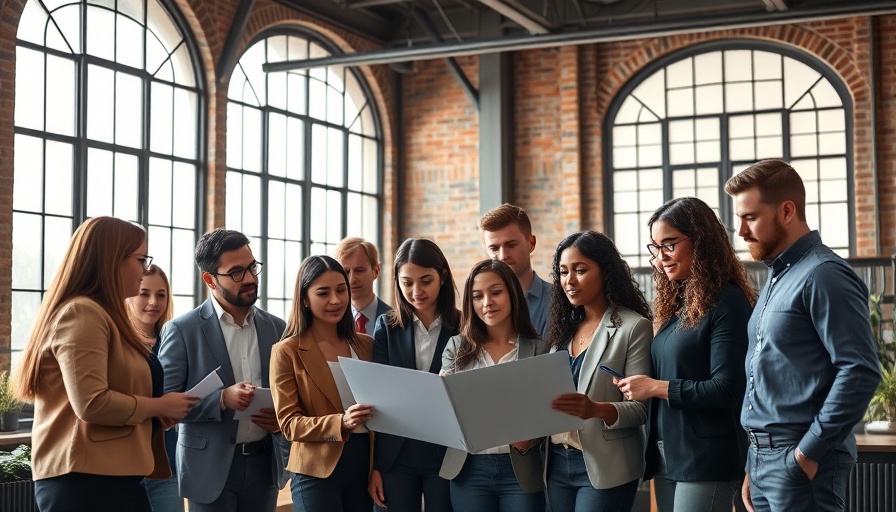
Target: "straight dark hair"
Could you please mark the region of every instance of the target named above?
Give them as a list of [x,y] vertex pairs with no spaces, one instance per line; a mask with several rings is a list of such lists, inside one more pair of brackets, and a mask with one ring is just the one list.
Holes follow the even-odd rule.
[[442,285],[439,290],[437,304],[437,313],[444,325],[457,329],[460,324],[460,312],[456,306],[456,289],[448,261],[438,246],[432,240],[421,238],[409,238],[400,245],[395,255],[393,277],[393,293],[398,307],[394,309],[387,316],[387,326],[402,328],[411,322],[414,314],[414,309],[404,296],[401,290],[399,275],[401,267],[409,263],[425,268],[430,268],[435,270],[442,280]]
[[524,293],[517,277],[510,267],[501,261],[488,259],[481,261],[473,267],[465,283],[463,295],[462,322],[460,331],[462,336],[455,362],[456,369],[465,368],[480,354],[483,344],[489,339],[486,325],[475,311],[472,296],[474,280],[476,276],[489,272],[498,275],[502,280],[510,297],[511,311],[511,321],[514,331],[521,337],[532,339],[538,339],[538,335],[530,319],[528,306]]
[[551,298],[548,341],[555,347],[565,347],[585,317],[584,306],[574,307],[569,301],[560,282],[560,259],[564,250],[574,247],[585,257],[595,262],[600,268],[604,281],[604,290],[611,313],[611,322],[614,327],[621,326],[622,320],[619,314],[619,308],[624,307],[647,319],[652,319],[650,308],[632,275],[630,267],[622,258],[615,244],[603,234],[593,231],[583,231],[568,236],[561,241],[555,252],[552,268],[553,284]]
[[356,349],[360,346],[350,306],[351,292],[348,278],[342,266],[334,258],[327,256],[309,256],[302,262],[297,275],[292,308],[289,320],[282,338],[299,337],[310,330],[313,320],[313,315],[309,307],[305,303],[310,287],[320,276],[329,271],[337,272],[343,277],[348,293],[348,299],[343,316],[337,324],[337,336],[348,341],[351,346]]
[[202,235],[196,245],[194,253],[195,261],[199,270],[202,272],[213,273],[217,272],[221,255],[226,252],[238,249],[244,246],[249,245],[250,241],[243,233],[237,231],[218,228]]

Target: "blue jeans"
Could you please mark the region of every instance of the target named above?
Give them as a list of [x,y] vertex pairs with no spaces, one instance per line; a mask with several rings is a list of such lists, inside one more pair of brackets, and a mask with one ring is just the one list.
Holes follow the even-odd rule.
[[448,480],[440,477],[439,472],[444,455],[444,448],[430,443],[406,438],[396,459],[389,471],[381,471],[384,492],[387,509],[375,507],[375,512],[419,512],[425,508],[425,512],[452,512],[452,506]]
[[731,512],[734,498],[741,482],[737,480],[731,481],[675,481],[667,479],[666,461],[663,446],[663,441],[657,441],[660,457],[659,466],[654,477],[657,507],[659,512]]
[[161,480],[144,479],[144,483],[152,508],[153,512],[184,512],[184,498],[179,495],[177,478],[173,476],[167,479]]
[[461,471],[450,483],[451,502],[455,510],[467,512],[544,512],[545,508],[544,492],[527,493],[522,489],[514,473],[509,454],[483,454],[481,455],[468,455]]
[[637,479],[609,489],[597,489],[593,487],[588,476],[582,452],[575,449],[567,449],[562,446],[551,443],[548,465],[548,498],[552,512],[630,512],[634,503],[638,483]]
[[856,460],[850,453],[836,449],[830,450],[819,462],[819,468],[814,479],[810,480],[794,458],[795,445],[788,445],[769,448],[761,448],[751,445],[748,452],[747,462],[750,479],[750,491],[753,506],[756,512],[787,511],[787,512],[840,511],[844,510],[848,486],[848,479]]
[[367,483],[370,458],[370,443],[368,434],[351,434],[333,471],[328,478],[319,478],[296,473],[291,482],[291,491],[294,512],[329,512],[333,511],[356,512],[372,512],[373,502],[367,491]]

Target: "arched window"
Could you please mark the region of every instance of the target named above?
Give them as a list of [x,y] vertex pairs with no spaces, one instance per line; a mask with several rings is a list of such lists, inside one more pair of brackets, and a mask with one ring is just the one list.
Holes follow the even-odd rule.
[[690,48],[654,63],[633,79],[615,99],[609,113],[606,145],[608,194],[607,213],[617,246],[632,265],[648,264],[645,245],[650,242],[646,224],[653,211],[665,201],[680,196],[697,196],[714,208],[728,228],[739,255],[748,255],[745,243],[735,232],[736,220],[731,199],[723,192],[726,179],[761,159],[780,158],[789,161],[802,177],[807,189],[807,218],[811,227],[819,229],[826,244],[845,257],[854,251],[851,99],[843,82],[833,71],[802,52],[765,42],[729,41]]
[[143,225],[148,231],[150,255],[169,274],[178,313],[194,306],[198,283],[192,255],[201,218],[203,96],[193,49],[172,4],[166,0],[29,0],[25,6],[17,32],[13,217],[12,320],[13,361],[25,342],[43,295],[54,274],[73,230],[88,217],[111,214]]
[[252,239],[256,259],[266,263],[260,293],[262,307],[286,319],[291,304],[298,267],[303,258],[312,254],[332,254],[336,244],[346,236],[360,236],[375,242],[379,241],[381,196],[382,145],[376,112],[364,81],[353,69],[336,66],[291,72],[264,73],[261,65],[271,62],[325,57],[335,52],[328,43],[312,35],[291,32],[265,36],[247,48],[234,70],[228,91],[227,134],[226,223],[228,227],[240,230]]

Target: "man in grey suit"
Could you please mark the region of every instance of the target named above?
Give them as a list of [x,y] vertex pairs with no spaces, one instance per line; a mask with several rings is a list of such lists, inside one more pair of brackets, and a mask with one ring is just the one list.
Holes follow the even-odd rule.
[[253,400],[255,387],[269,387],[269,364],[272,345],[279,340],[285,328],[284,321],[255,307],[261,263],[254,259],[247,237],[236,231],[217,229],[202,236],[195,249],[195,259],[211,297],[196,309],[166,324],[161,334],[160,359],[165,371],[165,390],[185,391],[191,388],[216,369],[225,387],[209,395],[193,408],[180,425],[176,459],[180,494],[188,499],[190,512],[271,512],[275,510],[278,491],[285,483],[287,476],[282,450],[284,444],[273,408],[265,408],[249,419],[236,420],[233,413],[247,408]]
[[393,308],[376,296],[373,289],[373,284],[379,275],[380,267],[377,248],[370,242],[358,237],[350,237],[344,239],[337,245],[334,257],[343,267],[348,276],[351,289],[351,299],[353,315],[357,332],[373,335],[374,327],[378,318]]

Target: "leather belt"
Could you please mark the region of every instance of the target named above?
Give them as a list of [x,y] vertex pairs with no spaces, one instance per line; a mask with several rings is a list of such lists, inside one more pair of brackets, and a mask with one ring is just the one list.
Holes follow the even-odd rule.
[[757,448],[773,448],[796,445],[801,441],[803,436],[788,435],[782,434],[773,434],[765,432],[753,430],[747,430],[747,436],[751,445]]
[[240,443],[236,445],[236,451],[244,456],[252,456],[262,454],[266,452],[267,443],[267,439],[261,439],[261,440],[245,443]]

